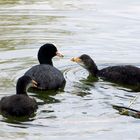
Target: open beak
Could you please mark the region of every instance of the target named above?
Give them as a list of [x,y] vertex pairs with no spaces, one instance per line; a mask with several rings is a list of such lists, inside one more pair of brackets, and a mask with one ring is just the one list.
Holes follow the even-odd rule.
[[33,87],[36,87],[37,89],[37,82],[34,80],[32,80]]
[[64,57],[61,53],[57,51],[56,54],[56,56],[63,57]]
[[74,57],[76,58],[72,58],[71,61],[78,63],[82,62],[82,60],[78,57]]

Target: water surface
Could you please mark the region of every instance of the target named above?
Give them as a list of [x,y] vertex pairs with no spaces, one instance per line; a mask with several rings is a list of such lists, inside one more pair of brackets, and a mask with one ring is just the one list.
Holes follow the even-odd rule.
[[[111,65],[122,64],[131,64],[139,67],[140,54],[140,5],[139,0],[76,0],[61,0],[57,1],[51,0],[32,0],[28,2],[23,0],[0,0],[0,74],[0,98],[7,95],[15,94],[15,87],[17,79],[27,70],[34,65],[38,64],[37,57],[37,52],[40,46],[47,42],[54,43],[65,56],[64,59],[54,58],[54,65],[63,72],[67,82],[65,89],[56,93],[52,93],[39,95],[30,91],[29,95],[34,96],[39,104],[39,108],[35,117],[29,121],[16,123],[11,123],[1,116],[0,117],[0,139],[20,139],[18,140],[27,139],[47,139],[66,140],[78,139],[83,140],[103,139],[114,140],[125,139],[129,140],[136,139],[140,139],[139,126],[140,120],[132,117],[119,115],[117,111],[112,108],[111,104],[116,104],[128,106],[130,102],[138,93],[111,83],[100,80],[94,83],[87,80],[88,73],[80,66],[71,62],[70,59],[73,57],[78,56],[84,53],[89,54],[95,61],[100,69],[101,68]],[[140,98],[131,106],[136,109],[140,109]]]

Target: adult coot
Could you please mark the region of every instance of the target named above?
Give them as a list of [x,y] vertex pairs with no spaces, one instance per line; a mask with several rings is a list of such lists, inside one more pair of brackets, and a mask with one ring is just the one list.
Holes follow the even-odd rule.
[[37,83],[28,76],[22,76],[22,77],[18,79],[16,87],[16,95],[9,96],[3,97],[0,101],[0,110],[1,114],[7,117],[7,116],[11,116],[20,117],[30,116],[36,111],[37,107],[37,101],[36,103],[35,99],[31,98],[27,95],[27,91],[28,87],[33,86],[37,86]]
[[76,58],[72,58],[72,61],[76,62],[82,66],[86,69],[87,69],[91,76],[92,75],[94,77],[99,77],[105,80],[106,80],[116,83],[120,84],[136,86],[140,86],[140,68],[130,65],[126,65],[114,66],[107,67],[100,70],[97,67],[95,63],[90,56],[89,56],[85,54],[81,55],[81,56]]
[[42,90],[55,89],[63,88],[65,86],[65,82],[66,82],[64,77],[60,70],[59,70],[53,66],[52,58],[55,56],[59,56],[62,57],[64,56],[59,53],[58,54],[57,48],[52,44],[51,44],[48,43],[42,46],[41,46],[38,52],[38,59],[40,64],[35,66],[34,66],[25,73],[25,75],[27,75],[31,77],[33,79],[38,83],[38,87],[37,88]]

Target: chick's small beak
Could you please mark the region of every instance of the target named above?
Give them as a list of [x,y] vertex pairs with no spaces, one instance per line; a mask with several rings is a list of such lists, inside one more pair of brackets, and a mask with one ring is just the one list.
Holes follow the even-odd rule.
[[38,84],[37,83],[35,80],[32,80],[33,87],[37,87]]
[[63,55],[59,52],[57,50],[56,55],[56,56],[63,57],[65,56]]
[[82,61],[79,57],[75,57],[77,58],[72,58],[71,61],[79,63]]

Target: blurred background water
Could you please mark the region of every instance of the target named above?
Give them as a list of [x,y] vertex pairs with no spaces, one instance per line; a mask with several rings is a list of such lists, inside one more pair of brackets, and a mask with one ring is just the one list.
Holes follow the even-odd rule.
[[[89,54],[95,61],[99,68],[119,64],[131,64],[139,67],[140,53],[140,0],[61,0],[57,1],[51,0],[32,0],[28,1],[22,0],[0,0],[0,98],[7,95],[15,94],[15,87],[17,79],[29,68],[38,63],[37,58],[37,53],[40,46],[48,42],[53,43],[57,46],[59,51],[63,53],[65,57],[63,59],[55,58],[53,59],[54,65],[62,71],[67,81],[65,89],[56,93],[52,93],[39,95],[35,93],[29,93],[29,95],[34,96],[40,105],[38,110],[36,116],[29,121],[24,122],[12,123],[8,122],[5,117],[0,116],[0,140],[7,139],[7,140],[16,139],[20,140],[25,139],[31,139],[35,140],[42,139],[64,140],[65,139],[70,140],[74,139],[83,140],[94,139],[107,140],[121,140],[125,139],[129,140],[140,139],[139,126],[140,120],[132,117],[119,115],[117,111],[112,108],[111,104],[118,104],[127,106],[134,97],[139,94],[130,90],[108,82],[100,81],[94,83],[87,81],[88,74],[86,70],[69,60],[73,57],[78,56],[84,53]],[[140,110],[140,99],[131,107]]]

